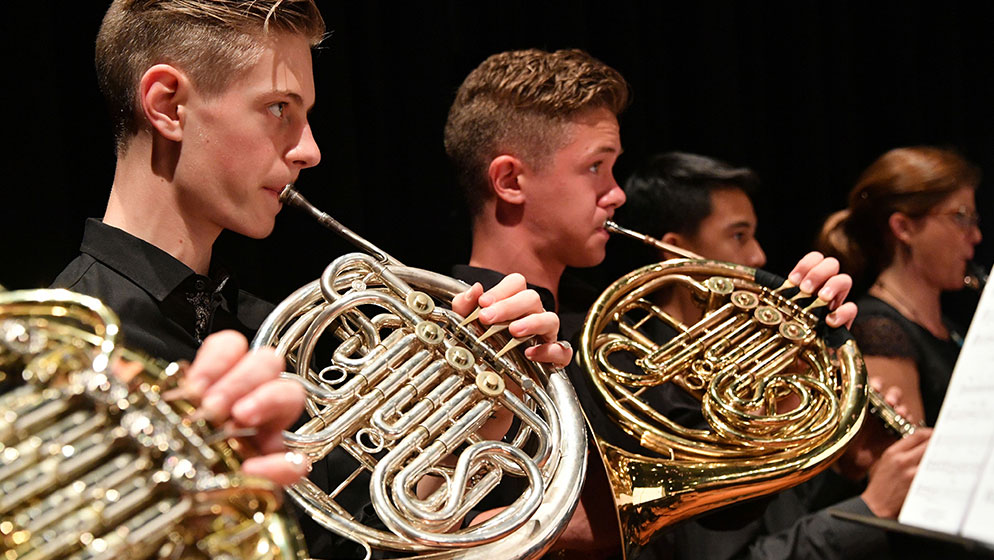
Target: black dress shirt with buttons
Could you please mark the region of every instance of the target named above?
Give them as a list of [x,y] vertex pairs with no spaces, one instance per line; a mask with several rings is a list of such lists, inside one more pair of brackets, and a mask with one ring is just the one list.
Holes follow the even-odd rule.
[[168,361],[192,360],[200,344],[207,335],[224,329],[235,329],[250,339],[272,309],[272,305],[238,288],[234,278],[213,264],[208,276],[200,275],[164,251],[124,231],[91,218],[86,223],[80,254],[59,275],[52,285],[99,298],[120,317],[125,346]]

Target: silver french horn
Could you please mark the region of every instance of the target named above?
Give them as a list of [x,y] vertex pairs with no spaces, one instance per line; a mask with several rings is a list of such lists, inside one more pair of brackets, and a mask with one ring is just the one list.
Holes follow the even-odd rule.
[[[468,286],[449,277],[405,266],[310,204],[288,185],[280,200],[304,210],[365,251],[335,258],[319,279],[299,289],[280,304],[262,326],[252,346],[273,346],[286,358],[289,371],[284,376],[298,380],[307,389],[309,421],[285,438],[287,445],[316,461],[334,453],[335,461],[355,463],[338,486],[328,493],[307,479],[289,489],[290,496],[309,515],[327,529],[360,543],[369,555],[372,549],[437,558],[535,558],[544,553],[565,527],[577,504],[584,474],[586,441],[583,419],[574,391],[564,373],[527,360],[521,352],[509,351],[523,341],[507,338],[504,324],[486,330],[473,321],[475,313],[466,319],[441,306]],[[349,484],[368,484],[369,501],[383,527],[362,524],[338,499]],[[463,519],[510,478],[518,480],[490,519],[466,527]],[[508,415],[513,417],[512,427],[501,441]]]

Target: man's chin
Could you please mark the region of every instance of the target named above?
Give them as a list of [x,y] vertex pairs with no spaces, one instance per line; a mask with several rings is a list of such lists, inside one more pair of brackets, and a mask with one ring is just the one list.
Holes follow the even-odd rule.
[[607,253],[603,250],[598,251],[591,251],[581,255],[574,255],[574,259],[569,262],[569,266],[573,268],[590,268],[600,265],[605,259]]
[[260,220],[258,223],[252,224],[248,227],[231,230],[235,232],[250,238],[259,240],[267,238],[273,231],[275,227],[275,218],[267,220]]

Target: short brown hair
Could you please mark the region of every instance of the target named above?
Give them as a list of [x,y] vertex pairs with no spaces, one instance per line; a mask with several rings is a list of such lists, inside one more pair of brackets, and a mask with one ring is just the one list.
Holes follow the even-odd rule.
[[549,51],[530,49],[493,54],[470,73],[459,88],[449,112],[445,128],[445,149],[454,165],[458,181],[465,193],[471,214],[476,215],[489,195],[487,172],[490,162],[501,153],[510,153],[534,166],[541,166],[562,142],[561,133],[564,126],[580,112],[604,107],[617,115],[628,105],[629,87],[620,73],[580,49]]
[[959,188],[977,188],[980,181],[980,170],[954,151],[930,146],[916,146],[893,149],[882,155],[865,170],[850,193],[848,208],[835,213],[826,220],[816,244],[818,249],[840,260],[843,271],[853,276],[860,286],[871,281],[893,261],[898,242],[890,229],[889,219],[892,214],[899,212],[913,218],[923,217]]
[[129,138],[138,132],[140,120],[137,104],[138,84],[143,73],[151,66],[161,63],[173,64],[184,71],[201,93],[208,95],[222,92],[239,73],[256,63],[264,48],[261,39],[270,35],[284,34],[303,35],[313,47],[320,43],[325,33],[324,21],[313,0],[115,0],[105,15],[96,40],[95,61],[100,88],[106,99],[112,116],[117,147],[122,150]]

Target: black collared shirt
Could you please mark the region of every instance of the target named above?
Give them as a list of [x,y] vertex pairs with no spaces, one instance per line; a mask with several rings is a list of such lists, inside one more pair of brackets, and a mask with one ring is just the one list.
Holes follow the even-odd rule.
[[120,316],[126,346],[165,360],[192,360],[200,344],[208,334],[227,329],[235,329],[250,339],[272,309],[272,305],[238,288],[235,279],[213,263],[208,276],[200,275],[164,251],[124,231],[90,218],[86,223],[80,254],[59,275],[52,285],[99,298]]

